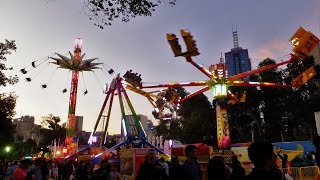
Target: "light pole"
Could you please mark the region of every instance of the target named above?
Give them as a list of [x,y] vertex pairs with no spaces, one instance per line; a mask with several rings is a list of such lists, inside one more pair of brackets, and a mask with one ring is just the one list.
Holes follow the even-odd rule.
[[12,148],[11,147],[7,145],[7,147],[6,145],[4,149],[5,153],[5,156],[9,159],[10,159],[9,154],[10,156],[10,152]]
[[9,153],[11,149],[11,147],[10,146],[6,146],[5,149],[6,153]]

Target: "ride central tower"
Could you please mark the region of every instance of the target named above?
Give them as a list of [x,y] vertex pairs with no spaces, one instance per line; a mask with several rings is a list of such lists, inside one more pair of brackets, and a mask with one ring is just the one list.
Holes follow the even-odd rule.
[[[98,58],[95,58],[83,60],[85,53],[81,55],[82,49],[82,41],[80,38],[76,38],[75,43],[74,50],[73,54],[69,51],[70,58],[57,53],[55,54],[59,56],[59,58],[50,57],[55,61],[51,63],[58,65],[59,68],[67,69],[72,71],[72,75],[70,93],[68,113],[67,127],[67,131],[65,143],[67,146],[68,152],[65,154],[70,154],[75,152],[77,149],[76,141],[77,143],[77,138],[75,138],[75,121],[76,115],[75,117],[77,98],[77,92],[78,86],[79,72],[88,71],[92,71],[99,68],[98,66],[103,63],[94,63],[93,61]],[[83,93],[87,95],[87,90]]]
[[[70,93],[69,104],[68,113],[68,117],[67,126],[69,130],[69,132],[67,132],[67,137],[72,137],[73,133],[74,135],[75,127],[75,114],[77,98],[78,81],[79,77],[79,69],[75,69],[73,70],[72,71],[72,75]],[[79,64],[81,57],[82,40],[79,38],[77,38],[75,42],[74,57],[73,62],[74,60],[74,64]]]

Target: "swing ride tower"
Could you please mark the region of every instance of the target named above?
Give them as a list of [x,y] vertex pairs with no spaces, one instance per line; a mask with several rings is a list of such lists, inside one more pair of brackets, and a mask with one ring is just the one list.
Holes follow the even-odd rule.
[[[69,69],[67,70],[72,71],[71,86],[70,91],[69,106],[68,110],[67,131],[65,143],[67,146],[71,145],[68,148],[69,152],[70,153],[76,149],[75,144],[77,140],[74,138],[75,134],[75,115],[77,99],[77,92],[78,86],[79,72],[88,71],[92,71],[99,68],[98,66],[103,63],[94,63],[93,61],[97,59],[97,58],[88,59],[84,60],[85,53],[81,55],[82,51],[82,41],[80,38],[76,38],[75,43],[74,49],[74,53],[72,54],[69,50],[70,58],[67,57],[57,53],[55,54],[59,56],[59,58],[51,57],[54,61],[55,62],[51,62],[59,67],[57,68]],[[83,93],[87,95],[87,90]]]

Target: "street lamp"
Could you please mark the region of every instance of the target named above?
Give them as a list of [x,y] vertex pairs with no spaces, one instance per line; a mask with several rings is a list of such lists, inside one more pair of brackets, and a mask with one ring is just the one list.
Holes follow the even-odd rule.
[[10,146],[6,146],[5,149],[6,152],[9,153],[11,149],[11,147]]

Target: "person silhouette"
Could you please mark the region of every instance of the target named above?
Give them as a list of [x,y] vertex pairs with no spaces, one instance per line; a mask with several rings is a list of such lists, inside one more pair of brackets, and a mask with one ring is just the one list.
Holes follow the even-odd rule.
[[271,143],[263,141],[256,141],[250,145],[248,149],[248,155],[250,159],[254,166],[251,173],[247,176],[247,180],[271,180],[269,179],[276,180],[280,180],[285,179],[284,175],[282,173],[279,169],[276,163],[276,156],[273,150],[273,146]]
[[287,168],[288,156],[287,154],[283,154],[283,156],[279,153],[276,155],[281,159],[282,163],[282,168]]

